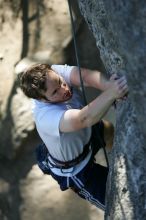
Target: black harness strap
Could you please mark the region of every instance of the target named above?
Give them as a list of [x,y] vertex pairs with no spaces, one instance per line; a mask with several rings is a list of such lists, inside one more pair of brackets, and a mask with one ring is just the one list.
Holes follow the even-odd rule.
[[92,126],[92,132],[91,137],[89,142],[84,146],[83,151],[79,156],[72,160],[68,161],[60,161],[52,156],[49,152],[46,146],[43,142],[37,146],[36,151],[36,156],[38,165],[42,171],[46,174],[50,174],[51,171],[50,168],[60,168],[63,173],[67,173],[67,171],[62,171],[64,170],[75,166],[85,159],[87,155],[91,152],[91,160],[93,159],[94,161],[94,158],[99,149],[103,146],[105,146],[104,137],[103,138],[104,132],[104,126],[102,121],[101,121],[96,124]]
[[[90,146],[90,141],[84,146],[84,150],[83,151],[79,156],[72,160],[68,161],[60,161],[55,158],[48,152],[48,160],[52,167],[53,168],[67,169],[73,167],[78,164],[85,159],[88,154],[89,153],[91,149],[90,147],[91,145]],[[50,161],[49,157],[51,158],[52,162]]]

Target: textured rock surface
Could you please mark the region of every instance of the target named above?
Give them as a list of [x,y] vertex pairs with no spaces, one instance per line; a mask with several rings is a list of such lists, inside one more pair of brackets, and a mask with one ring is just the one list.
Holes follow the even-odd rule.
[[146,65],[145,59],[146,45],[146,40],[145,36],[146,32],[145,25],[146,19],[146,8],[145,1],[119,1],[109,0],[101,1],[79,0],[80,9],[95,37],[97,46],[100,51],[101,58],[106,68],[107,72],[111,73],[115,72],[121,75],[126,75],[128,82],[130,92],[127,100],[120,103],[117,107],[117,114],[116,133],[113,152],[112,156],[110,172],[107,189],[107,204],[106,219],[110,218],[112,220],[121,220],[125,219],[132,220],[136,219],[140,220],[145,218],[146,214],[146,168],[145,164],[146,152],[146,148],[145,144],[146,138],[145,134],[146,130],[146,120],[144,114],[146,108],[146,104],[145,100],[146,96],[145,73]]
[[34,131],[35,126],[33,120],[31,110],[31,100],[27,98],[19,88],[17,88],[15,92],[11,98],[11,100],[7,107],[7,112],[5,113],[5,117],[1,119],[0,124],[0,131],[1,135],[0,140],[0,146],[1,144],[0,153],[1,157],[3,158],[3,157],[11,159],[15,158],[22,145],[24,141],[32,131]]

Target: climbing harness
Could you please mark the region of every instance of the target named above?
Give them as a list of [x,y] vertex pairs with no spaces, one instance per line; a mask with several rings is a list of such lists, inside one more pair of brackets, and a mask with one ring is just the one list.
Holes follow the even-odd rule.
[[[45,166],[48,165],[48,161],[50,165],[50,168],[58,168],[62,170],[63,169],[68,169],[75,166],[85,159],[89,152],[90,152],[91,148],[90,141],[84,146],[84,149],[82,153],[76,158],[69,161],[60,161],[52,156],[49,152],[44,143],[42,143],[38,146],[36,150],[37,156],[37,161],[41,162],[42,163],[41,161],[43,161],[43,166],[40,167],[44,167],[44,171],[45,170]],[[47,169],[48,171],[48,168]]]
[[[43,172],[49,175],[51,167],[52,168],[58,168],[64,173],[64,171],[63,171],[75,166],[85,159],[91,150],[92,149],[91,161],[94,157],[98,151],[98,150],[104,146],[105,146],[104,137],[104,126],[102,121],[101,121],[96,124],[92,126],[92,131],[90,139],[88,143],[84,146],[83,151],[78,157],[69,161],[61,161],[53,157],[49,152],[47,148],[44,143],[39,144],[36,149],[36,154],[38,165]],[[66,174],[68,172],[66,171],[65,171]]]
[[[72,30],[74,44],[76,59],[79,72],[80,80],[80,81],[82,92],[84,103],[86,105],[87,105],[87,101],[86,97],[85,90],[82,77],[81,72],[80,61],[79,63],[78,49],[76,40],[75,31],[75,27],[72,13],[71,0],[68,0],[69,11],[70,15]],[[100,144],[104,152],[105,158],[107,165],[107,167],[109,167],[109,163],[107,153],[105,147],[104,142],[101,138],[100,135],[96,134],[98,135],[98,139],[100,140]],[[94,132],[98,133],[99,132],[95,129],[94,125],[92,128],[92,132]]]

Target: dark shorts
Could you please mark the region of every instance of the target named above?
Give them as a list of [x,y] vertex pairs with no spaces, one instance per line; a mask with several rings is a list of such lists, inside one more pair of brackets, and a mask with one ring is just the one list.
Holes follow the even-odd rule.
[[75,192],[82,198],[87,200],[93,204],[97,207],[103,210],[105,210],[105,200],[106,184],[108,172],[108,168],[97,164],[94,157],[100,148],[104,146],[105,148],[104,135],[104,125],[102,121],[100,121],[100,122],[93,126],[92,129],[92,152],[93,150],[92,156],[90,160],[83,170],[80,171],[77,175],[70,177],[64,177],[58,176],[53,173],[51,173],[52,177],[57,181],[60,186],[61,190],[65,190],[69,188],[73,190]]
[[69,177],[59,176],[55,174],[51,171],[47,165],[47,161],[46,163],[46,167],[44,161],[39,161],[44,157],[45,159],[45,151],[38,152],[39,157],[38,159],[38,163],[39,167],[43,170],[44,173],[49,174],[57,181],[60,186],[60,188],[62,191],[66,190],[70,188],[71,189],[75,192],[82,198],[86,199],[87,200],[99,208],[103,210],[105,209],[105,200],[106,184],[108,172],[108,168],[100,165],[96,164],[94,156],[98,151],[101,147],[105,146],[104,137],[104,126],[102,121],[101,121],[92,127],[93,130],[92,135],[92,154],[91,158],[85,167],[76,175]]
[[90,160],[88,164],[84,167],[85,168],[76,175],[71,177],[64,177],[56,175],[55,174],[51,172],[52,177],[57,181],[60,186],[60,188],[62,191],[66,190],[70,188],[82,198],[87,200],[93,204],[97,207],[103,210],[105,210],[105,200],[106,184],[108,172],[108,168],[107,168],[95,163],[92,159],[92,161]]

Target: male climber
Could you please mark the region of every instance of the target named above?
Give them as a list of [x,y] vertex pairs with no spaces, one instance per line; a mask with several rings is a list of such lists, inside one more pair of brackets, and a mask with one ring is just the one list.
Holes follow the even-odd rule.
[[[102,119],[105,114],[116,100],[122,98],[127,94],[128,90],[127,82],[124,76],[119,78],[115,73],[108,81],[99,71],[81,68],[82,79],[85,86],[99,89],[103,92],[87,105],[85,107],[83,103],[79,87],[80,87],[80,80],[78,68],[74,66],[62,65],[52,65],[51,67],[47,64],[35,64],[24,71],[19,77],[21,87],[26,96],[32,98],[34,103],[33,110],[34,119],[38,133],[44,143],[40,146],[42,150],[38,156],[39,160],[38,162],[41,169],[44,171],[44,167],[46,168],[48,173],[57,181],[60,186],[61,190],[71,189],[81,197],[91,202],[91,203],[104,210],[105,208],[105,196],[108,168],[97,164],[94,157],[101,146],[101,140],[103,145],[110,149],[112,146],[114,129],[111,123]],[[96,131],[97,136],[93,131],[93,126]]]

